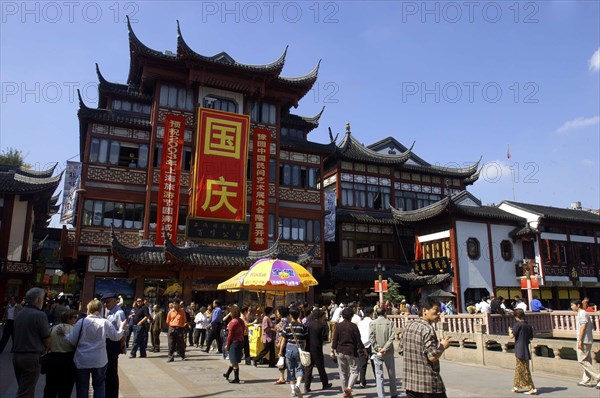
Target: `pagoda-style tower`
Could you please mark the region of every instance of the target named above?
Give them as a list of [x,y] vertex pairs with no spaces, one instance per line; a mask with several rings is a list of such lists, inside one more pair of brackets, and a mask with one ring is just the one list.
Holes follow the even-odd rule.
[[[214,291],[218,283],[234,274],[261,250],[248,250],[248,243],[196,239],[193,243],[186,239],[186,221],[191,213],[194,168],[200,160],[196,143],[198,127],[198,109],[210,109],[249,117],[251,141],[254,129],[268,132],[270,140],[268,151],[268,199],[263,204],[266,251],[277,245],[276,255],[300,260],[310,258],[307,264],[317,277],[323,272],[322,221],[324,217],[323,196],[319,184],[324,158],[335,150],[335,144],[325,145],[307,141],[308,132],[317,128],[322,111],[312,118],[290,114],[290,107],[296,107],[316,81],[320,62],[303,77],[281,76],[288,49],[270,64],[254,65],[240,63],[224,51],[210,57],[195,52],[184,39],[178,23],[176,51],[158,52],[140,41],[128,23],[130,58],[129,75],[125,84],[109,82],[101,73],[97,64],[99,99],[97,108],[92,108],[80,99],[80,158],[82,169],[75,228],[65,232],[63,253],[85,269],[83,302],[90,299],[112,278],[118,278],[138,295],[167,281],[182,283],[184,300],[207,300],[226,293]],[[157,245],[163,233],[157,225],[165,119],[178,116],[183,122],[183,145],[177,218],[172,239]],[[252,171],[256,164],[256,149],[249,145],[246,201],[248,212],[253,213]],[[253,215],[248,213],[248,221],[253,225]]]

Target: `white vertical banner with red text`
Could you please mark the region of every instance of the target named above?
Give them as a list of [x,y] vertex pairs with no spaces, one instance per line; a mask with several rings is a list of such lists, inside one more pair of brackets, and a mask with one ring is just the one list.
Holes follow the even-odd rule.
[[166,114],[165,119],[164,132],[160,173],[157,210],[156,244],[164,245],[164,232],[171,241],[176,241],[177,235],[180,186],[184,139],[185,121],[185,115]]
[[252,198],[250,240],[249,244],[250,250],[264,250],[268,248],[268,210],[270,158],[270,148],[271,134],[270,130],[262,128],[253,128],[253,158],[252,181]]

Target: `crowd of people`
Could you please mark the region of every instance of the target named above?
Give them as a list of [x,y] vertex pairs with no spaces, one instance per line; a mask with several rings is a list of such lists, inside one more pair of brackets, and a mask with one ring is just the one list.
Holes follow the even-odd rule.
[[[344,397],[352,397],[356,388],[366,388],[368,368],[372,369],[378,397],[398,397],[401,390],[405,390],[408,397],[445,397],[445,387],[440,374],[439,358],[452,345],[449,339],[439,339],[434,324],[440,320],[442,314],[454,314],[453,304],[429,296],[409,306],[403,299],[397,306],[389,302],[364,307],[358,302],[336,304],[335,299],[327,306],[310,305],[303,301],[279,307],[231,304],[225,305],[217,299],[205,306],[198,306],[193,302],[186,306],[177,296],[170,303],[166,312],[143,297],[136,298],[129,310],[125,311],[122,297],[112,292],[87,303],[85,314],[70,308],[68,303],[59,297],[51,303],[46,302],[46,292],[40,288],[31,288],[20,305],[14,297],[8,299],[0,348],[4,349],[12,336],[13,365],[19,388],[17,397],[33,397],[40,372],[46,374],[44,397],[70,397],[74,387],[78,398],[87,397],[91,381],[94,397],[119,397],[118,358],[129,350],[129,358],[146,358],[148,351],[161,352],[161,333],[167,333],[167,362],[173,362],[177,356],[184,360],[190,347],[195,347],[207,354],[211,352],[221,354],[229,363],[222,376],[230,383],[240,383],[240,364],[273,367],[274,384],[289,384],[292,397],[300,397],[313,391],[313,371],[316,366],[323,391],[333,387],[326,369],[323,348],[326,343],[331,342],[331,359],[337,364],[341,391]],[[468,306],[466,311],[476,313],[512,313],[515,320],[509,329],[509,336],[515,339],[516,362],[513,393],[525,389],[525,394],[537,395],[528,364],[531,356],[529,343],[535,333],[526,320],[527,307],[518,296],[510,305],[501,297],[482,299],[479,303]],[[591,364],[592,326],[588,313],[594,309],[587,300],[573,300],[571,308],[576,314],[578,360],[584,371],[580,386],[600,388],[600,375]],[[406,325],[397,345],[404,362],[402,385],[396,376],[394,343],[397,337],[394,323],[386,317],[397,314],[414,314],[420,317]],[[255,355],[251,356],[249,333],[251,328],[260,333],[261,351],[256,346]],[[529,303],[531,311],[547,310],[536,298]],[[384,392],[384,381],[387,377],[390,392]],[[302,359],[304,350],[310,354],[310,360]]]

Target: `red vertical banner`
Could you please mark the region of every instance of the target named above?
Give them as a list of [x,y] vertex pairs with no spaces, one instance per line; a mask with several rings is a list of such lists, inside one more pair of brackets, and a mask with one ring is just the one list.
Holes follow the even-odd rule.
[[184,138],[185,122],[185,115],[166,114],[165,119],[164,132],[162,152],[159,185],[157,211],[156,244],[164,245],[164,230],[171,241],[176,240],[177,235],[178,221],[179,199]]
[[249,116],[209,109],[200,108],[198,117],[196,143],[197,152],[194,168],[192,195],[192,216],[202,218],[242,221],[246,221],[247,196],[246,191],[246,175],[248,152],[249,124]]
[[271,134],[270,130],[261,128],[254,128],[253,133],[253,159],[252,182],[252,199],[250,239],[249,246],[251,250],[264,250],[268,248],[268,198],[270,163],[270,148]]

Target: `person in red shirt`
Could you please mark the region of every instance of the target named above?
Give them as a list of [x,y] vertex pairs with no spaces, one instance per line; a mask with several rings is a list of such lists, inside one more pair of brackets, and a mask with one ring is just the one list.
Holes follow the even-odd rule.
[[168,330],[168,358],[167,362],[173,362],[175,349],[184,361],[185,359],[185,347],[184,336],[186,324],[186,312],[180,305],[180,301],[173,301],[173,307],[167,314],[166,322],[169,327]]
[[[230,311],[231,321],[227,324],[228,334],[226,342],[226,349],[229,353],[229,357],[230,365],[227,372],[222,375],[231,383],[240,383],[239,374],[239,364],[241,361],[244,343],[245,322],[240,317],[240,309],[236,306],[232,306]],[[234,379],[229,381],[229,377],[232,371],[234,372]]]

